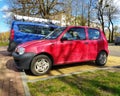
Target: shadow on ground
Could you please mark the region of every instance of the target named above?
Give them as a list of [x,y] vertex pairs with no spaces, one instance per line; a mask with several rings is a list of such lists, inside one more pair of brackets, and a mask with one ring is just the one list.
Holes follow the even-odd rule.
[[16,72],[21,72],[21,70],[18,70],[16,67],[13,59],[11,59],[7,61],[6,66],[7,69],[12,70]]
[[7,52],[6,50],[4,51],[5,50],[1,51],[0,50],[0,55],[3,56],[12,56],[11,53]]
[[[92,67],[92,66],[98,68],[105,68],[108,66],[98,66],[92,61],[88,61],[90,62],[79,63],[75,63],[62,65],[53,66],[49,73],[48,73],[44,75],[53,76],[55,75],[51,73],[51,71],[55,71],[60,74],[66,74],[60,70],[63,70],[61,69],[68,70],[69,68],[80,67],[85,66],[86,65]],[[33,76],[34,76],[31,72],[30,70],[27,70],[25,71],[26,75]],[[78,71],[76,70],[72,71],[74,72]],[[44,76],[43,74],[42,76]],[[86,68],[85,67],[85,69],[86,69]],[[80,70],[79,69],[79,71],[80,71]],[[71,73],[71,72],[70,71],[70,73]]]

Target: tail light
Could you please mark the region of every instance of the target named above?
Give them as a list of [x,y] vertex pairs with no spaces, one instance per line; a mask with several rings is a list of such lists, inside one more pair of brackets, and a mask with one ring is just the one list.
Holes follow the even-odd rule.
[[10,35],[10,40],[13,40],[14,38],[14,30],[12,28]]

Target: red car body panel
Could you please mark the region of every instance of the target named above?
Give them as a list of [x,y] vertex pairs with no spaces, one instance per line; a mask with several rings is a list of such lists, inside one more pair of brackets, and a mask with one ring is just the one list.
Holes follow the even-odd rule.
[[78,62],[88,61],[92,60],[96,60],[96,58],[99,52],[103,50],[108,54],[109,53],[108,48],[108,44],[106,38],[103,33],[104,32],[100,31],[101,35],[99,39],[97,40],[89,40],[88,37],[88,33],[87,31],[88,27],[81,27],[80,25],[80,28],[85,28],[86,38],[86,40],[73,40],[63,41],[62,43],[61,39],[64,34],[71,28],[75,26],[69,26],[71,27],[67,27],[57,39],[51,40],[40,40],[32,41],[19,45],[19,47],[23,47],[25,48],[25,52],[32,52],[38,54],[36,55],[44,53],[50,54],[53,59],[54,63],[54,65],[61,64],[66,64]]

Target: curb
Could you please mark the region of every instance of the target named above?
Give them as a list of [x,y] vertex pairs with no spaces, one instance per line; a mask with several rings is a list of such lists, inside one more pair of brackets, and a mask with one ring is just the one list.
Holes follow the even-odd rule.
[[33,83],[34,82],[46,80],[56,78],[63,77],[67,76],[74,75],[86,72],[93,72],[99,70],[105,70],[115,68],[120,68],[120,66],[113,66],[111,67],[107,67],[94,69],[91,69],[83,71],[74,72],[67,74],[60,75],[52,76],[44,78],[40,78],[33,80],[29,80],[26,82],[32,82]]
[[25,96],[31,96],[30,91],[29,93],[29,89],[27,85],[27,79],[26,75],[24,71],[20,72],[22,80],[23,88],[24,86]]

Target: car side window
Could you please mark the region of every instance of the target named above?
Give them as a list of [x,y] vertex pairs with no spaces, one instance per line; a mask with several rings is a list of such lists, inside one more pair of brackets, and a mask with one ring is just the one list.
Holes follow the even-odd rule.
[[50,28],[49,27],[37,26],[36,25],[37,34],[46,35],[50,33]]
[[85,30],[84,28],[80,28],[76,27],[78,28],[71,28],[69,31],[65,33],[63,37],[67,38],[67,40],[85,40],[86,39],[86,35]]
[[100,38],[100,31],[96,29],[89,28],[88,31],[88,38],[91,40],[96,40]]
[[36,34],[36,30],[34,25],[30,25],[20,24],[18,25],[19,31],[26,33],[32,33]]

